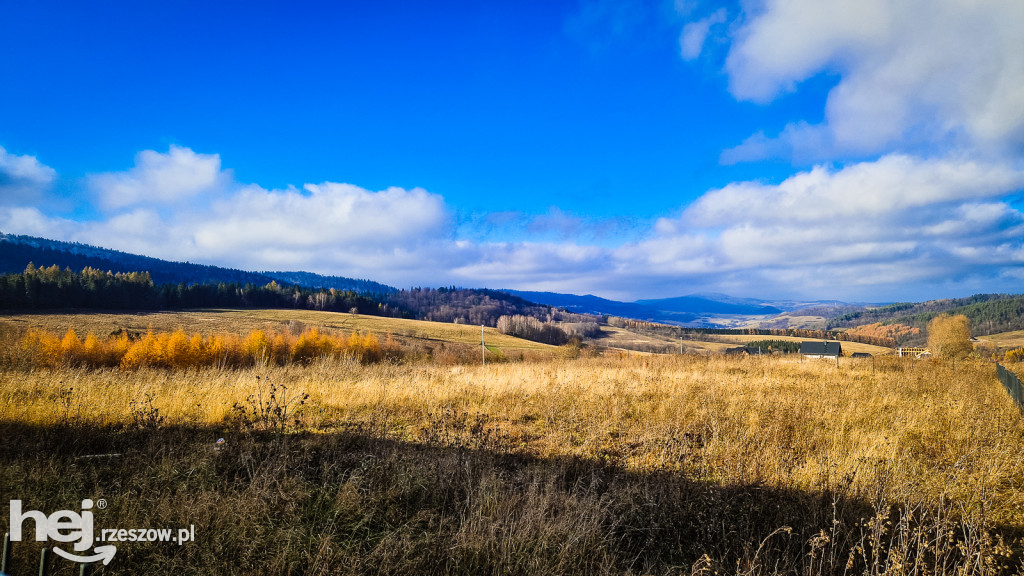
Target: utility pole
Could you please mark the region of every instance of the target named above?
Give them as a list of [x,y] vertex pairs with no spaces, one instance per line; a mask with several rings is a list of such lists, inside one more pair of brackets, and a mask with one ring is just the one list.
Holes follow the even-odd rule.
[[484,326],[482,323],[481,328],[481,345],[482,365],[486,366],[486,361],[485,352],[486,352],[484,332]]

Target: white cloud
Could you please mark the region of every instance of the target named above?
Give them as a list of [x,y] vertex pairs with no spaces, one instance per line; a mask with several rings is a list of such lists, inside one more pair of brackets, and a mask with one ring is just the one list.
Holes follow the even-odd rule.
[[0,145],[0,205],[9,205],[33,203],[38,202],[56,178],[57,174],[55,170],[39,162],[36,157],[27,155],[16,155],[8,152]]
[[365,274],[389,265],[408,266],[422,243],[445,237],[449,224],[449,214],[441,197],[419,189],[390,188],[379,192],[372,192],[353,185],[327,182],[318,185],[306,184],[304,193],[295,189],[268,191],[253,185],[213,204],[209,217],[190,226],[197,247],[205,253],[223,258],[241,255],[249,265],[277,268],[313,267],[323,270],[329,265],[361,269]]
[[75,221],[48,216],[34,206],[0,206],[0,232],[34,236],[57,240],[72,240],[81,228],[80,224]]
[[793,176],[776,186],[748,182],[736,183],[706,194],[687,209],[685,216],[688,221],[705,227],[734,225],[737,221],[773,225],[819,221],[830,218],[859,218],[886,219],[896,215],[905,216],[905,211],[929,209],[944,202],[967,201],[982,198],[1001,197],[1024,186],[1024,173],[996,164],[986,164],[965,160],[930,161],[903,155],[888,155],[877,161],[857,164],[835,171],[822,166]]
[[89,243],[175,260],[185,260],[261,270],[303,270],[392,281],[413,282],[418,279],[409,271],[424,272],[446,251],[441,243],[447,232],[448,213],[442,198],[419,189],[409,190],[394,188],[374,193],[353,185],[329,183],[308,186],[305,193],[296,189],[266,190],[253,185],[220,194],[217,199],[197,212],[186,208],[171,212],[140,208],[89,224],[77,236]]
[[[424,282],[424,277],[445,278],[465,251],[451,244],[451,216],[442,197],[419,189],[390,188],[376,193],[353,185],[328,182],[306,185],[301,189],[267,190],[255,185],[243,185],[234,181],[229,171],[223,171],[218,155],[198,154],[187,148],[172,146],[166,154],[147,150],[137,155],[134,167],[126,171],[88,176],[86,183],[106,211],[94,220],[77,222],[49,215],[26,202],[0,209],[0,231],[71,240],[157,257],[253,269],[296,269],[363,277],[402,283]],[[48,174],[22,157],[14,157],[20,175]]]
[[959,0],[916,0],[889,2],[882,0],[768,0],[747,6],[748,12],[738,19],[725,67],[734,97],[764,103],[797,89],[801,82],[821,72],[838,74],[839,80],[828,96],[823,124],[809,127],[797,121],[779,136],[780,143],[772,147],[757,136],[722,157],[724,162],[748,160],[790,152],[813,160],[851,154],[864,155],[941,146],[969,147],[993,154],[1020,154],[1024,146],[1024,3],[1014,0],[967,2]]
[[724,150],[720,156],[721,163],[727,165],[760,160],[767,158],[790,158],[800,164],[830,160],[837,152],[834,136],[827,126],[813,125],[800,121],[788,124],[777,137],[769,137],[762,131],[753,134],[737,146]]
[[[518,214],[491,215],[504,227],[517,227],[521,232],[504,243],[458,231],[452,213],[441,196],[418,188],[371,191],[353,185],[328,182],[276,190],[233,182],[217,167],[217,184],[187,203],[142,202],[89,221],[78,222],[49,215],[35,206],[0,206],[0,230],[82,242],[158,257],[258,270],[291,269],[369,278],[402,286],[451,284],[589,293],[621,298],[677,295],[710,289],[744,295],[834,298],[911,298],[933,296],[939,285],[951,290],[1008,291],[1018,285],[1024,266],[1024,215],[1007,200],[1024,187],[1024,171],[964,158],[928,159],[896,154],[845,167],[817,166],[778,183],[738,182],[707,192],[673,218],[662,218],[647,226],[639,241],[595,244],[602,221],[567,214],[555,207],[541,217]],[[175,171],[192,171],[187,161],[162,172],[175,183],[187,180]],[[108,175],[116,182],[138,172]]]
[[187,148],[171,145],[167,154],[149,150],[138,153],[135,158],[135,166],[128,171],[93,175],[88,178],[88,184],[98,196],[102,206],[109,209],[116,209],[142,204],[171,204],[183,202],[205,193],[214,193],[224,188],[230,180],[230,175],[221,171],[221,163],[219,155],[198,154]]
[[654,238],[620,248],[616,255],[621,272],[649,284],[684,279],[717,286],[732,284],[754,287],[765,293],[854,298],[886,290],[890,293],[921,294],[921,282],[937,283],[966,278],[999,280],[1001,289],[1007,289],[1006,276],[1022,264],[1019,254],[1024,253],[1024,215],[1002,199],[1024,188],[1024,173],[995,164],[984,164],[963,160],[924,160],[906,156],[894,155],[840,169],[821,166],[795,175],[776,185],[744,181],[708,192],[684,210],[680,218],[659,220]]
[[724,23],[727,18],[727,12],[724,8],[716,11],[712,15],[694,22],[687,23],[684,27],[680,39],[681,56],[686,60],[693,60],[700,56],[707,38],[712,26]]
[[121,250],[126,252],[166,259],[200,261],[203,256],[194,250],[194,244],[189,236],[173,226],[173,220],[167,220],[154,210],[147,208],[137,208],[130,211],[116,214],[104,220],[85,222],[80,226],[73,239],[88,244]]

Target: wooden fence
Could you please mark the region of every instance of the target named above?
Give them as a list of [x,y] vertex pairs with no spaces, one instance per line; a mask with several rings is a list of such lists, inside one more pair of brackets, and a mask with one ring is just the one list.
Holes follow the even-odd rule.
[[1007,390],[1009,394],[1016,404],[1024,416],[1024,388],[1020,379],[1016,374],[997,363],[997,372],[998,378]]

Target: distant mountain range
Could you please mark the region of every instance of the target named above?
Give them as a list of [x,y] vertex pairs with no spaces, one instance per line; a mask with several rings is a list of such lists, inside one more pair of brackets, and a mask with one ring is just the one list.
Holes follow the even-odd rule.
[[[976,335],[1024,328],[1024,295],[981,294],[965,298],[882,305],[864,305],[827,301],[766,300],[734,297],[715,293],[623,302],[593,296],[517,290],[441,290],[435,293],[408,291],[402,304],[409,308],[411,300],[421,300],[426,297],[443,300],[451,307],[449,300],[495,299],[500,291],[527,301],[508,306],[518,311],[529,303],[563,308],[571,312],[615,316],[685,326],[718,327],[713,318],[750,316],[769,317],[798,310],[800,314],[826,317],[828,328],[842,328],[878,322],[904,324],[923,328],[931,318],[942,313],[966,314]],[[0,273],[21,273],[30,261],[39,267],[57,266],[79,271],[86,267],[115,272],[148,271],[155,283],[213,284],[226,283],[262,285],[273,283],[311,289],[333,289],[383,297],[406,292],[375,281],[297,271],[256,272],[183,262],[174,262],[82,244],[0,232]],[[420,311],[425,317],[435,313]]]
[[773,301],[747,298],[738,298],[722,294],[696,294],[672,298],[639,300],[634,302],[622,302],[589,295],[581,296],[557,293],[513,290],[503,290],[536,303],[565,308],[572,312],[615,316],[673,324],[710,326],[714,324],[706,319],[712,316],[770,316],[805,307],[826,304],[825,302],[787,301]]
[[[148,271],[156,283],[212,284],[225,283],[263,285],[273,282],[313,289],[330,288],[362,294],[388,295],[398,292],[397,288],[374,281],[296,271],[257,272],[184,262],[173,262],[79,243],[59,241],[36,237],[0,233],[0,273],[21,273],[30,261],[41,268],[53,265],[78,271],[86,267],[115,272]],[[705,318],[718,315],[771,315],[814,303],[737,298],[722,294],[697,294],[671,298],[621,302],[590,295],[582,296],[544,292],[501,290],[507,293],[538,304],[563,308],[571,312],[615,316],[681,325],[714,326]]]
[[78,271],[86,267],[115,272],[148,271],[156,283],[194,284],[213,283],[227,283],[265,285],[272,282],[309,288],[331,288],[363,294],[389,294],[397,292],[396,288],[373,281],[334,276],[327,276],[306,272],[255,272],[184,262],[174,262],[77,243],[58,241],[35,237],[0,233],[0,273],[18,273],[23,271],[29,262],[41,267],[56,265]]

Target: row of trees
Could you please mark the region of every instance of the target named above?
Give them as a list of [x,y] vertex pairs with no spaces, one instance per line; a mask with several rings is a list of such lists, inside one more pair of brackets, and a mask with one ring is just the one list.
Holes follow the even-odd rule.
[[[0,310],[81,308],[123,310],[216,308],[300,308],[495,326],[502,317],[530,317],[534,324],[550,326],[539,331],[528,329],[532,339],[552,343],[564,343],[571,336],[585,337],[598,332],[596,317],[569,313],[529,302],[519,297],[498,291],[448,288],[435,289],[419,288],[378,295],[365,295],[334,289],[314,289],[283,285],[273,281],[263,285],[223,283],[211,284],[155,283],[148,272],[110,272],[88,267],[79,272],[56,266],[38,268],[30,263],[22,273],[0,275]],[[566,323],[564,329],[551,327],[556,322]]]
[[87,267],[78,273],[54,266],[39,268],[30,263],[23,273],[0,275],[0,309],[33,309],[94,308],[128,310],[227,307],[302,308],[387,315],[404,315],[404,311],[395,309],[392,304],[354,293],[334,289],[318,290],[281,285],[274,281],[264,285],[221,283],[216,284],[154,283],[148,272],[110,272]]
[[766,340],[751,341],[745,345],[748,350],[759,350],[765,353],[772,352],[778,352],[787,354],[800,352],[801,343],[796,341],[765,339]]
[[542,322],[535,318],[522,315],[502,316],[497,320],[496,327],[499,332],[516,337],[538,342],[555,345],[562,345],[569,342],[569,335],[554,323],[550,322]]
[[498,291],[482,289],[461,289],[453,287],[436,289],[426,288],[417,288],[399,291],[388,295],[386,300],[392,307],[406,311],[414,318],[442,322],[447,322],[476,325],[496,326],[499,318],[503,316],[520,315],[550,320],[554,310],[549,306],[535,304],[513,295]]
[[877,322],[876,323],[859,326],[842,331],[845,336],[859,338],[861,342],[883,345],[892,347],[915,341],[921,336],[921,329],[897,323],[888,324]]
[[106,307],[115,309],[148,308],[153,299],[155,286],[148,272],[110,273],[87,267],[80,273],[75,273],[68,269],[61,269],[55,265],[48,268],[37,268],[31,262],[21,274],[6,274],[0,277],[0,308],[12,309],[55,308],[73,307],[90,308]]

